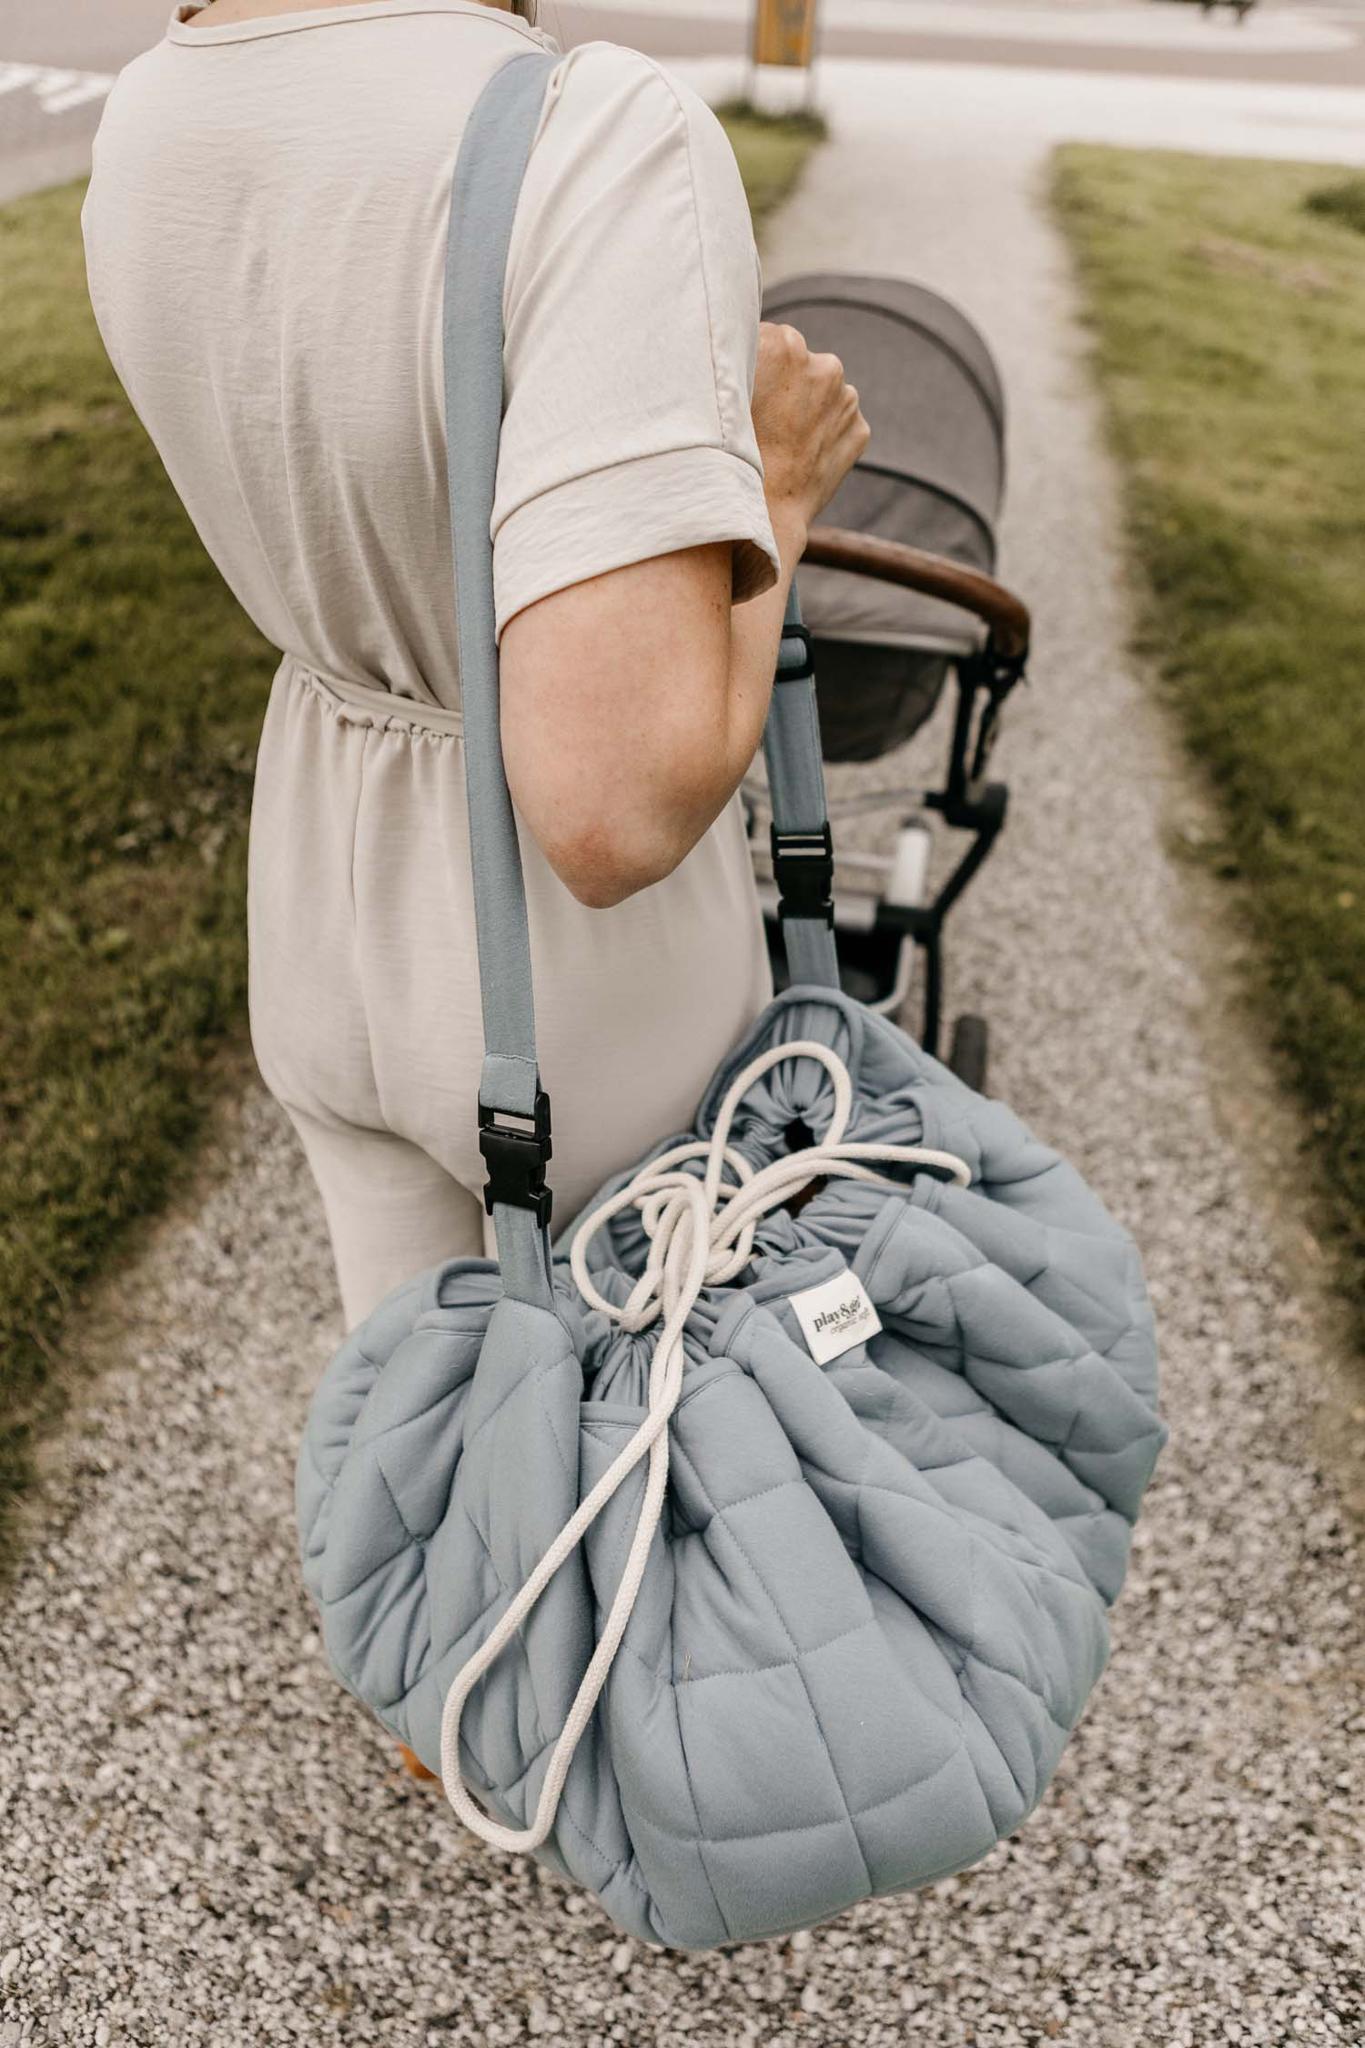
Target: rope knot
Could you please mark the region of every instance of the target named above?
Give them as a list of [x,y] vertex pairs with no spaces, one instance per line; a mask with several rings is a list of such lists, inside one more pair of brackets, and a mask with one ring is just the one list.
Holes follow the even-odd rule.
[[[640,1332],[663,1318],[650,1366],[646,1418],[574,1513],[480,1647],[457,1674],[446,1697],[442,1719],[441,1772],[449,1802],[469,1827],[491,1846],[523,1851],[535,1850],[550,1834],[575,1749],[591,1717],[634,1607],[661,1515],[668,1470],[668,1425],[683,1388],[683,1330],[703,1287],[723,1286],[748,1266],[760,1217],[789,1201],[815,1178],[830,1176],[859,1179],[905,1192],[905,1184],[873,1170],[873,1162],[915,1165],[948,1174],[960,1187],[970,1185],[970,1170],[959,1157],[929,1148],[844,1142],[854,1096],[846,1065],[828,1046],[804,1040],[770,1048],[743,1068],[725,1093],[710,1140],[689,1141],[659,1156],[579,1223],[570,1246],[570,1269],[582,1299],[626,1332]],[[607,1619],[550,1760],[531,1825],[517,1831],[494,1821],[476,1804],[465,1785],[459,1753],[459,1729],[464,1702],[619,1486],[646,1455],[649,1473],[629,1552]],[[815,1058],[834,1082],[835,1109],[821,1143],[779,1156],[758,1171],[727,1139],[739,1102],[762,1074],[787,1059]],[[622,1306],[609,1302],[590,1279],[587,1248],[611,1217],[636,1207],[650,1245],[643,1269]],[[690,1162],[705,1161],[702,1173],[686,1170]]]

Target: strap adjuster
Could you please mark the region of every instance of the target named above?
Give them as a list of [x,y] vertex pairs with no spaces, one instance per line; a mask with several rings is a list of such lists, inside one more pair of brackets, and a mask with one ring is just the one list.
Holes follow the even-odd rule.
[[[803,624],[783,624],[777,664],[774,679],[776,684],[788,684],[812,678],[814,674],[812,642],[810,633]],[[796,666],[784,660],[784,650],[788,642],[794,640],[800,641],[802,651]]]
[[833,849],[831,829],[827,820],[818,831],[783,832],[774,824],[771,830],[772,865],[779,898],[778,914],[782,922],[791,919],[824,921],[831,929],[834,925],[833,888]]
[[490,1174],[484,1189],[485,1208],[491,1216],[496,1203],[530,1210],[543,1228],[549,1222],[553,1195],[545,1183],[546,1166],[552,1154],[549,1098],[543,1089],[537,1088],[532,1117],[490,1107],[480,1100],[478,1107],[479,1148]]

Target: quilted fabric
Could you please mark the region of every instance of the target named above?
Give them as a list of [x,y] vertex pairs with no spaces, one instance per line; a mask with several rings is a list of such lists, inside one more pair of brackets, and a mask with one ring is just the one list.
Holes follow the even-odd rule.
[[[683,1393],[672,1420],[666,1508],[624,1640],[571,1769],[544,1859],[590,1888],[622,1927],[656,1943],[702,1947],[777,1934],[828,1917],[860,1899],[928,1883],[981,1857],[1035,1806],[1101,1670],[1138,1502],[1161,1445],[1153,1324],[1135,1247],[1070,1166],[886,1022],[839,994],[802,988],[778,997],[706,1092],[695,1133],[707,1136],[730,1078],[772,1043],[814,1038],[838,1051],[854,1081],[853,1139],[943,1148],[971,1166],[968,1190],[907,1170],[903,1192],[838,1179],[762,1220],[744,1284],[706,1290],[688,1319]],[[339,1351],[314,1398],[297,1470],[303,1564],[336,1674],[435,1770],[446,1689],[642,1417],[653,1332],[625,1333],[580,1299],[563,1260],[556,1261],[556,1313],[501,1297],[495,1264],[455,1259],[395,1290]],[[609,1503],[464,1708],[461,1765],[492,1814],[524,1825],[618,1580],[645,1486],[640,1466]],[[746,1094],[731,1139],[756,1167],[824,1128],[832,1112],[829,1075],[806,1057],[772,1069]],[[879,1313],[883,1332],[821,1367],[811,1357],[788,1297],[851,1267]],[[637,1213],[625,1211],[598,1238],[591,1276],[608,1301],[624,1300],[647,1249]]]

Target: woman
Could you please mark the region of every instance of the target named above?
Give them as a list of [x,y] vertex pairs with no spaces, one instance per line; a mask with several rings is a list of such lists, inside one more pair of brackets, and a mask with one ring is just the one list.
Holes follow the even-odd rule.
[[[183,0],[160,43],[122,72],[102,117],[83,220],[91,299],[109,355],[205,545],[259,630],[281,651],[259,749],[248,860],[249,1020],[260,1072],[298,1131],[325,1205],[348,1327],[407,1275],[484,1244],[475,1105],[482,1048],[461,745],[442,386],[441,313],[448,190],[464,121],[494,68],[549,36],[486,0]],[[506,284],[506,400],[493,524],[504,748],[526,865],[543,1081],[554,1105],[556,1221],[566,1222],[607,1175],[689,1120],[706,1078],[771,994],[762,932],[736,790],[760,739],[788,587],[811,522],[866,444],[867,429],[836,357],[810,355],[792,329],[759,326],[760,275],[743,191],[725,135],[707,106],[638,53],[598,41],[570,51],[552,74],[517,213]]]

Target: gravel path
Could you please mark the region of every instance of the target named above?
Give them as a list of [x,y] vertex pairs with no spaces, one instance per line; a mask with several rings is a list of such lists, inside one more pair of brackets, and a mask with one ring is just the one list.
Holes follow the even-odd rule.
[[332,1271],[311,1184],[282,1118],[256,1088],[228,1118],[202,1201],[164,1223],[111,1313],[112,1364],[64,1444],[9,1611],[0,1699],[0,1835],[13,1891],[0,1894],[0,2048],[21,2044],[507,2044],[542,2035],[577,2044],[888,2048],[1059,2042],[1107,2048],[1365,2041],[1360,1942],[1365,1658],[1358,1540],[1314,1451],[1322,1399],[1309,1323],[1211,1096],[1201,1041],[1212,1020],[1198,924],[1163,850],[1162,815],[1187,804],[1176,759],[1121,656],[1110,483],[1079,379],[1066,273],[1027,189],[1035,147],[941,111],[910,123],[895,78],[829,69],[842,130],[767,246],[768,276],[824,264],[914,271],[950,290],[982,321],[1004,360],[1016,427],[1008,568],[1040,615],[1035,677],[1001,750],[1017,799],[1008,839],[957,917],[954,996],[991,1014],[999,1090],[1090,1173],[1143,1240],[1162,1321],[1171,1443],[1156,1480],[1117,1622],[1114,1663],[1038,1817],[975,1872],[784,1944],[692,1960],[621,1941],[595,1908],[531,1865],[496,1858],[464,1838],[437,1796],[394,1775],[389,1747],[326,1675],[295,1569],[291,1461],[308,1392],[339,1334]]

